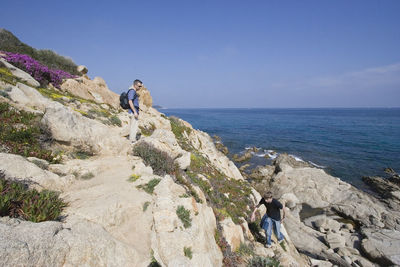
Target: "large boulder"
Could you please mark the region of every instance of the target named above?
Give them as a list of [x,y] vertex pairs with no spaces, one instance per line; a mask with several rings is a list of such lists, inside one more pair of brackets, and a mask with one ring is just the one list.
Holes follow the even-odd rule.
[[94,223],[88,222],[84,222],[68,225],[64,225],[60,222],[50,222],[35,223],[2,217],[0,220],[0,265],[3,266],[133,266],[147,266],[138,256],[136,251],[123,243],[116,240],[100,226]]
[[231,218],[229,217],[220,222],[222,229],[223,236],[231,247],[232,251],[236,251],[240,246],[241,243],[244,243],[244,237],[242,227],[239,225],[234,224]]
[[142,89],[138,91],[139,99],[141,108],[143,105],[148,107],[152,107],[153,103],[153,101],[149,91],[146,87],[142,87]]
[[129,146],[128,140],[121,137],[118,131],[111,128],[97,121],[81,116],[78,112],[72,111],[66,107],[60,106],[61,107],[49,108],[47,109],[41,121],[44,127],[51,135],[54,140],[63,144],[67,144],[76,148],[96,154],[123,154],[127,153]]
[[62,91],[66,91],[72,94],[80,97],[85,99],[92,100],[96,102],[101,104],[103,103],[108,104],[115,108],[119,108],[119,95],[109,90],[104,80],[100,77],[94,77],[93,81],[84,77],[80,77],[73,79],[68,79],[61,84],[60,88]]
[[31,75],[25,72],[9,63],[4,59],[0,57],[0,62],[8,68],[13,75],[32,86],[36,87],[40,86],[40,83],[34,79]]
[[174,159],[181,169],[187,169],[190,164],[190,153],[182,149],[179,145],[176,139],[174,134],[170,131],[163,129],[156,129],[151,136],[146,137],[142,138],[138,143],[144,142],[152,145],[156,148],[167,153],[170,157]]
[[[232,161],[216,148],[214,143],[211,137],[206,133],[199,130],[195,130],[190,132],[188,138],[193,147],[203,154],[209,161],[223,173],[228,177],[238,180],[242,180],[244,179],[239,170]],[[193,129],[191,125],[185,122],[187,127]]]
[[[155,196],[153,209],[154,219],[154,235],[152,241],[152,247],[155,252],[156,259],[167,266],[222,266],[222,254],[214,239],[214,232],[216,228],[216,221],[211,207],[206,204],[196,203],[193,198],[184,198],[178,197],[186,191],[181,186],[174,183],[171,177],[166,175],[155,189]],[[182,206],[190,212],[191,227],[185,228],[177,214],[177,207]],[[191,249],[193,255],[192,259],[185,258],[184,253],[184,247]]]
[[400,265],[400,232],[395,230],[383,229],[375,229],[367,228],[362,230],[362,234],[366,237],[362,241],[361,246],[364,253],[373,261],[377,262],[383,266],[389,266]]
[[21,83],[17,83],[16,86],[11,87],[11,91],[8,93],[12,101],[26,107],[30,107],[38,110],[44,112],[46,108],[53,107],[62,107],[62,104],[51,100],[45,97],[35,89],[31,87]]
[[77,67],[77,71],[81,73],[82,74],[87,74],[88,70],[86,66],[82,65],[81,65]]
[[74,182],[74,176],[68,175],[61,177],[51,172],[40,168],[23,157],[18,155],[4,153],[0,153],[0,171],[4,172],[5,176],[10,179],[24,180],[28,180],[33,182],[32,186],[40,190],[44,188],[54,190],[63,190]]

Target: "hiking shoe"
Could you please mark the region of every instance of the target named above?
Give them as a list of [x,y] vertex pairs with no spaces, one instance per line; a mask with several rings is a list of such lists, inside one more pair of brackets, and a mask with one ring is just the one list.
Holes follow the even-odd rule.
[[271,248],[271,244],[265,244],[264,246],[267,248]]

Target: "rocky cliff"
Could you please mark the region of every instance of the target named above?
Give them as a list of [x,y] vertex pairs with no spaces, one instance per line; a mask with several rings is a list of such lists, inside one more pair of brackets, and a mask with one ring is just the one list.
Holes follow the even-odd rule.
[[[0,266],[158,266],[264,266],[278,262],[283,266],[372,266],[376,264],[400,264],[399,213],[368,195],[318,169],[296,163],[289,156],[280,156],[256,184],[250,184],[232,162],[216,148],[209,134],[195,129],[188,123],[178,118],[168,117],[151,107],[151,99],[148,90],[142,100],[140,120],[141,137],[135,145],[131,145],[127,138],[129,119],[126,112],[118,108],[118,96],[109,91],[103,79],[83,77],[65,80],[59,89],[52,87],[42,88],[26,73],[4,62],[1,67],[0,102],[4,104],[3,112],[28,112],[40,129],[36,135],[41,149],[46,149],[46,154],[28,150],[29,144],[22,144],[19,150],[3,140],[0,147],[0,170],[7,180],[29,181],[28,185],[39,190],[56,190],[67,204],[58,218],[52,221],[33,222],[22,219],[14,213],[0,218]],[[286,238],[284,245],[275,242],[272,248],[265,248],[262,243],[266,238],[257,224],[249,222],[249,214],[260,199],[260,194],[254,187],[261,191],[271,189],[286,206],[288,215],[282,230]],[[22,121],[14,124],[17,133],[24,126]]]

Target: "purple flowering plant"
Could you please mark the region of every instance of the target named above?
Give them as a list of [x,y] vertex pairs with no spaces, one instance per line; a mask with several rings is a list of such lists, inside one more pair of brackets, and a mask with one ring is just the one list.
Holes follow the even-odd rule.
[[59,88],[61,84],[63,79],[70,78],[75,78],[75,76],[69,73],[62,70],[49,69],[48,67],[42,64],[36,60],[27,55],[3,51],[0,52],[5,55],[4,59],[11,64],[23,70],[28,73],[43,86],[47,86],[47,84],[52,83],[55,87]]

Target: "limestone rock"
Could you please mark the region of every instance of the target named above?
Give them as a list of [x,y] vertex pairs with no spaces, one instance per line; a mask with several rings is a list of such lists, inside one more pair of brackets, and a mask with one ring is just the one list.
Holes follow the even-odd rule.
[[9,93],[10,97],[13,101],[18,103],[22,105],[38,109],[43,112],[44,112],[46,108],[53,107],[61,107],[62,104],[51,100],[43,96],[35,89],[26,85],[21,83],[17,83],[17,85],[13,87]]
[[242,155],[235,154],[233,157],[233,160],[236,162],[242,162],[250,160],[252,157],[251,151],[247,151]]
[[222,227],[223,235],[228,243],[231,247],[232,251],[237,251],[235,250],[239,248],[241,242],[244,242],[244,237],[242,229],[239,225],[234,224],[231,218],[229,217],[220,222],[220,223]]
[[287,193],[283,195],[282,194],[280,201],[281,199],[282,204],[285,204],[285,206],[291,209],[295,208],[296,206],[299,202],[298,198],[292,193]]
[[139,99],[139,103],[141,107],[143,106],[152,107],[153,103],[153,101],[149,91],[146,87],[143,86],[141,90],[138,91]]
[[386,229],[380,230],[367,228],[362,230],[362,234],[366,237],[362,241],[361,245],[362,249],[367,256],[372,260],[377,262],[382,265],[400,265],[400,231]]
[[13,75],[19,78],[23,81],[34,87],[36,87],[40,86],[40,83],[34,79],[31,75],[25,72],[9,63],[4,59],[0,57],[0,62],[4,64],[10,71]]
[[87,74],[88,72],[88,70],[86,66],[82,65],[81,65],[77,67],[77,71],[81,73],[82,74]]
[[[152,249],[157,252],[158,257],[155,258],[167,266],[175,266],[179,261],[183,264],[188,264],[189,259],[187,257],[183,262],[184,256],[183,251],[184,247],[190,247],[193,253],[193,257],[190,261],[190,265],[182,265],[185,266],[222,266],[222,255],[214,239],[214,232],[216,228],[216,221],[211,208],[204,204],[194,202],[189,198],[179,198],[185,191],[183,187],[174,183],[171,177],[166,175],[155,189],[155,201],[153,213],[158,215],[154,217],[155,228],[155,232],[152,239]],[[185,228],[176,213],[177,207],[181,206],[190,211],[191,227]],[[197,215],[194,211],[197,210]]]
[[18,155],[4,153],[0,153],[0,171],[3,171],[7,179],[8,178],[14,178],[18,180],[28,180],[34,182],[32,186],[40,190],[44,188],[54,190],[62,190],[74,182],[74,180],[69,176],[60,177],[52,172],[42,169],[33,163],[30,162],[23,157]]
[[345,238],[339,234],[333,233],[328,233],[325,237],[325,241],[329,246],[329,247],[333,249],[343,247],[345,247]]
[[276,167],[267,165],[265,166],[258,166],[254,169],[250,175],[250,177],[258,181],[260,181],[264,180],[269,181],[274,173]]
[[[232,161],[231,161],[221,152],[217,150],[214,144],[212,138],[208,134],[203,132],[199,130],[191,131],[189,136],[189,140],[193,147],[203,154],[207,158],[209,159],[212,164],[228,177],[238,180],[242,180],[244,179],[239,170]],[[192,128],[189,123],[188,127]]]
[[185,170],[190,166],[191,160],[191,153],[189,152],[184,152],[182,156],[176,159],[175,162],[178,163],[179,167],[183,170]]
[[105,103],[110,105],[115,108],[119,108],[119,95],[109,90],[105,82],[101,77],[97,77],[92,81],[83,77],[72,79],[68,79],[61,84],[60,88],[62,91],[66,91],[72,94],[80,97],[85,99],[92,100],[100,104]]
[[47,109],[41,121],[45,129],[49,131],[54,139],[58,142],[69,144],[69,145],[82,150],[92,152],[95,154],[112,154],[114,155],[127,153],[127,149],[129,149],[128,141],[120,137],[118,132],[108,127],[101,123],[82,116],[76,112],[74,112],[65,107],[61,106],[62,107],[50,108]]
[[65,227],[59,222],[51,222],[33,223],[4,217],[0,219],[0,265],[5,266],[125,266],[129,265],[144,266],[135,250],[116,240],[107,233],[104,229],[93,223],[85,222],[69,225]]

